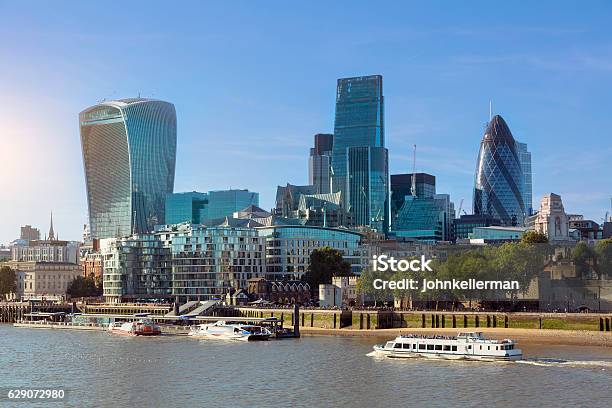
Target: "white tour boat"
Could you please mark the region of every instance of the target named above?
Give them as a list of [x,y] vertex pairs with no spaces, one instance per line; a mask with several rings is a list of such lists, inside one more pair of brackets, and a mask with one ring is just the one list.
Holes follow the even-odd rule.
[[392,358],[413,358],[418,357],[459,360],[502,361],[512,361],[522,359],[522,350],[516,347],[517,343],[511,339],[498,340],[486,339],[481,332],[464,332],[455,336],[427,335],[399,335],[395,340],[389,341],[385,344],[375,345],[373,355],[385,356]]
[[142,319],[134,322],[120,322],[110,323],[108,329],[111,333],[134,336],[153,336],[161,334],[161,329],[159,325],[155,324],[152,320],[146,319]]
[[272,334],[270,330],[264,327],[254,325],[234,324],[229,324],[224,321],[219,321],[209,324],[194,325],[188,335],[198,338],[208,338],[234,340],[250,341],[255,340],[267,340]]

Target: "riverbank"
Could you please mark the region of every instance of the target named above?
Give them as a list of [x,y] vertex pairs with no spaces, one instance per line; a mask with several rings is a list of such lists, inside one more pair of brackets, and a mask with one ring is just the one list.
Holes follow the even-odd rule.
[[349,329],[331,329],[308,327],[300,327],[300,335],[327,336],[356,336],[385,338],[390,339],[402,334],[412,333],[417,334],[431,334],[456,335],[460,330],[482,331],[487,337],[498,338],[510,338],[524,344],[539,344],[560,345],[612,347],[612,334],[604,332],[584,331],[564,330],[500,328],[457,329],[439,328],[405,328],[369,330]]

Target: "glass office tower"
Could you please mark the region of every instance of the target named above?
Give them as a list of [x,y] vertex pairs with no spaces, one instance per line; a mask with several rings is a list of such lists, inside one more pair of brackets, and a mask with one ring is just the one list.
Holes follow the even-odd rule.
[[315,134],[315,147],[310,149],[309,166],[309,184],[313,186],[317,194],[325,194],[331,192],[331,157],[333,142],[333,134]]
[[387,154],[384,145],[384,101],[382,91],[382,75],[369,76],[339,79],[337,85],[334,137],[332,152],[332,191],[342,193],[343,204],[349,213],[354,213],[353,221],[358,225],[370,226],[380,231],[386,230],[387,222],[378,221],[382,218],[387,219],[388,197],[388,177]]
[[480,146],[476,170],[473,203],[473,213],[490,215],[500,220],[503,226],[519,226],[523,225],[526,210],[524,200],[524,191],[525,181],[515,141],[506,123],[501,116],[496,115],[489,122]]
[[103,238],[127,236],[132,234],[152,231],[155,225],[164,223],[165,195],[173,191],[176,154],[176,112],[173,104],[163,101],[139,98],[105,101],[84,110],[79,115],[81,140],[86,182],[91,238]]
[[167,194],[165,206],[165,224],[176,224],[186,222],[194,224],[199,224],[208,218],[208,196],[206,193],[194,192],[186,192],[182,193],[175,193]]
[[525,181],[524,184],[523,198],[527,215],[533,215],[532,190],[532,173],[531,156],[531,152],[528,151],[528,147],[526,143],[522,143],[517,141],[516,143],[517,147],[517,151],[521,165]]

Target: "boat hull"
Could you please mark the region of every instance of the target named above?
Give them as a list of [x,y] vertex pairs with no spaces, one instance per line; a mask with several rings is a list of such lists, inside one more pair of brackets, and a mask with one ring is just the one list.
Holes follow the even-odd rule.
[[395,359],[412,359],[416,358],[442,360],[458,360],[477,361],[488,362],[511,361],[521,360],[524,355],[520,354],[506,356],[475,355],[461,354],[439,353],[423,353],[407,351],[406,352],[390,350],[385,349],[379,346],[374,346],[374,355],[377,356]]

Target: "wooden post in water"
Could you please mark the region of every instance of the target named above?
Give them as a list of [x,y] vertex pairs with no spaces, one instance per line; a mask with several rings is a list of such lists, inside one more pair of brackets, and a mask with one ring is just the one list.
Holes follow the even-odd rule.
[[599,329],[600,331],[604,331],[604,321],[602,317],[600,317],[599,320]]
[[486,318],[487,322],[487,328],[491,327],[491,319],[490,315],[487,314]]
[[495,315],[493,315],[493,327],[496,328],[497,326],[497,316]]
[[443,328],[445,328],[445,315],[442,315],[441,321],[442,327]]
[[467,315],[463,315],[464,326],[462,327],[467,328],[468,326],[468,322]]
[[508,328],[509,326],[509,319],[508,315],[505,315],[504,318],[504,328]]
[[456,315],[453,314],[452,319],[452,327],[455,328],[456,328]]
[[475,327],[478,328],[479,328],[479,315],[475,315]]
[[422,315],[422,328],[425,328],[426,326],[426,318],[424,312]]
[[293,326],[294,336],[296,337],[300,337],[299,324],[299,320],[298,322],[299,316],[299,306],[296,304],[294,304],[294,308],[293,315],[296,318],[292,319],[293,321]]

